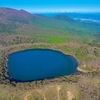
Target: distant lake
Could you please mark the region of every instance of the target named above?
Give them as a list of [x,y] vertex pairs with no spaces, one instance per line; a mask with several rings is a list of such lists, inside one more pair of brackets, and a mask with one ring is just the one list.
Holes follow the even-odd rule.
[[34,49],[30,50],[27,50],[14,53],[10,55],[9,54],[8,60],[8,64],[7,69],[8,67],[8,73],[11,79],[11,80],[27,82],[28,81],[32,81],[42,79],[48,78],[52,78],[60,76],[67,75],[75,73],[75,72],[77,68],[78,64],[77,60],[73,57],[68,55],[63,54],[62,52],[48,49]]

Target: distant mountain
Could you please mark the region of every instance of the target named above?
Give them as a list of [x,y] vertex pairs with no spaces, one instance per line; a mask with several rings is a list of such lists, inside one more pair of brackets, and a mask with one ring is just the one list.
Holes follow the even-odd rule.
[[40,17],[48,17],[42,14],[32,14],[37,16]]
[[[77,13],[79,12],[75,13],[73,12],[70,12],[66,13],[61,13],[60,15],[65,15],[74,20],[78,22],[92,23],[96,24],[100,24],[100,12],[95,13],[97,12],[91,13]],[[58,13],[45,13],[42,15],[49,17],[49,18],[53,18],[53,17],[58,15],[60,14]]]
[[[17,10],[9,8],[0,8],[0,34],[14,34],[12,33],[17,34],[43,34],[41,35],[46,34],[57,34],[61,35],[62,32],[63,35],[70,34],[82,34],[87,33],[86,30],[89,30],[88,33],[88,34],[92,33],[89,31],[91,30],[93,34],[94,31],[95,33],[100,31],[100,30],[99,26],[98,26],[93,23],[94,24],[81,23],[74,20],[69,17],[65,14],[58,14],[54,17],[53,18],[49,18],[46,16],[39,14],[32,14],[24,10]],[[62,22],[61,24],[61,20],[63,20]],[[66,23],[67,22],[69,23]]]
[[0,32],[10,32],[15,29],[25,24],[29,24],[31,20],[32,21],[34,18],[35,20],[36,15],[34,15],[26,11],[21,9],[22,10],[17,10],[9,8],[0,8]]
[[75,21],[66,15],[64,14],[59,14],[57,15],[53,18],[60,20],[64,20],[70,22],[71,22]]
[[0,22],[5,23],[13,21],[15,22],[24,23],[25,20],[28,20],[32,18],[33,16],[33,15],[24,10],[17,10],[9,8],[0,8]]
[[73,19],[79,22],[92,23],[96,24],[100,24],[100,12],[95,13],[97,12],[92,13],[94,12],[90,13],[66,13],[66,15],[67,15]]

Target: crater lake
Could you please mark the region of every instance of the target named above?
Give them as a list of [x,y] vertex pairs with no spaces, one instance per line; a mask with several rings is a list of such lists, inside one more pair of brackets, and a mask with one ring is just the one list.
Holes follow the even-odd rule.
[[30,50],[26,50],[13,53],[8,56],[8,60],[7,65],[8,74],[11,80],[22,82],[27,82],[37,80],[48,78],[52,78],[65,75],[69,75],[75,73],[77,69],[78,63],[78,62],[73,56],[67,55],[59,51],[48,49],[32,49]]

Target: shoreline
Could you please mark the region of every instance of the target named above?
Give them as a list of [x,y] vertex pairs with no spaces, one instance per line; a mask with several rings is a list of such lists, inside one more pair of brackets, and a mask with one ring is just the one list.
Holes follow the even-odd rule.
[[88,71],[84,70],[79,67],[77,67],[77,70],[85,73],[88,73]]
[[[51,44],[42,44],[42,47],[41,44],[32,44],[27,46],[27,47],[26,44],[24,44],[23,45],[21,44],[21,45],[13,45],[13,46],[8,46],[8,47],[5,47],[8,48],[8,50],[6,49],[4,52],[7,52],[9,50],[10,47],[14,49],[10,50],[8,53],[5,54],[5,57],[6,59],[5,60],[6,60],[6,65],[4,67],[5,70],[4,71],[3,77],[5,77],[6,76],[6,79],[8,79],[9,80],[9,76],[7,72],[7,62],[8,62],[8,56],[14,53],[13,53],[20,52],[20,51],[23,52],[23,51],[32,50],[32,49],[50,49],[50,50],[55,50],[55,51],[63,53],[64,55],[69,56],[73,58],[73,60],[76,60],[78,62],[79,65],[79,62],[78,59],[74,55],[71,55],[69,53],[67,53],[64,51],[60,49],[54,48],[54,45],[51,45]],[[86,72],[80,69],[78,65],[77,68],[79,71]],[[24,48],[21,48],[22,46],[25,46]],[[17,49],[15,49],[16,47],[18,47]],[[20,48],[18,46],[20,46]],[[14,48],[15,47],[15,48]],[[5,48],[4,49],[5,49]]]

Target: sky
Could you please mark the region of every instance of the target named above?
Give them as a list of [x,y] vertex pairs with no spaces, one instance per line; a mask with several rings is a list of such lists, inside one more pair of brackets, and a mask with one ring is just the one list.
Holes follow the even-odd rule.
[[100,0],[0,0],[0,7],[6,7],[10,8],[19,9],[17,10],[23,9],[30,12],[100,12]]

